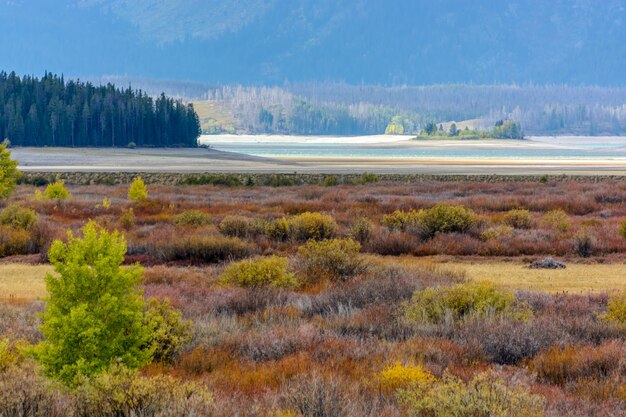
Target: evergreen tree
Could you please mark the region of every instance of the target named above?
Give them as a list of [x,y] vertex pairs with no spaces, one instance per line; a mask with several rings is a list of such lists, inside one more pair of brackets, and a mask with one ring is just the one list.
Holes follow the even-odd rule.
[[8,137],[16,146],[119,146],[124,147],[133,142],[140,146],[196,146],[200,131],[199,119],[192,105],[162,95],[155,100],[140,91],[122,90],[112,85],[96,86],[78,81],[66,82],[63,78],[47,73],[40,79],[28,76],[21,78],[14,73],[0,72],[0,138]]
[[17,181],[21,175],[17,168],[18,164],[17,161],[11,159],[11,153],[7,148],[8,142],[6,141],[0,144],[0,199],[6,199],[11,195],[16,186]]

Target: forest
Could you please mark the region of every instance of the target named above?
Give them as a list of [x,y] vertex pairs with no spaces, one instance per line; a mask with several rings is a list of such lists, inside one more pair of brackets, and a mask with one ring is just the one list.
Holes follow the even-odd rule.
[[122,89],[109,83],[97,86],[88,82],[66,81],[64,77],[46,73],[43,78],[28,76],[20,77],[14,73],[0,72],[0,138],[9,140],[12,145],[23,146],[104,147],[192,147],[197,145],[200,129],[198,117],[192,105],[161,95],[155,99],[140,90]]

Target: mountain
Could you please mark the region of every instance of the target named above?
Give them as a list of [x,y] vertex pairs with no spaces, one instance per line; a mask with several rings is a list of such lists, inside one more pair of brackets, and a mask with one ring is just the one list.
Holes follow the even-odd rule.
[[105,75],[186,80],[211,83],[278,84],[315,81],[395,85],[404,84],[473,83],[477,84],[508,83],[626,85],[626,42],[626,0],[514,0],[504,1],[480,0],[141,0],[0,0],[0,27],[1,69],[40,75],[46,70],[82,77],[96,77]]

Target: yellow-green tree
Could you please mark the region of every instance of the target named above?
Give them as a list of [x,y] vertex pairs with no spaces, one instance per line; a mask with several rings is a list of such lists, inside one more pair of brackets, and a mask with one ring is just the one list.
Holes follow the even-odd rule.
[[17,180],[20,178],[21,174],[17,168],[18,164],[15,160],[11,159],[11,152],[7,148],[7,144],[3,142],[0,146],[0,199],[6,199],[11,195],[16,186]]
[[125,238],[119,234],[102,229],[93,222],[89,222],[82,230],[83,238],[75,237],[70,230],[67,234],[67,243],[58,240],[53,243],[49,252],[49,258],[56,273],[45,276],[48,296],[41,327],[44,340],[34,348],[34,355],[44,368],[46,374],[71,386],[79,375],[90,376],[107,369],[114,364],[121,364],[134,370],[150,361],[154,348],[150,342],[151,327],[144,320],[144,299],[138,287],[144,270],[138,265],[121,268],[127,249]]
[[129,188],[128,195],[128,199],[135,201],[139,201],[147,199],[148,195],[147,188],[142,178],[139,176],[134,179]]

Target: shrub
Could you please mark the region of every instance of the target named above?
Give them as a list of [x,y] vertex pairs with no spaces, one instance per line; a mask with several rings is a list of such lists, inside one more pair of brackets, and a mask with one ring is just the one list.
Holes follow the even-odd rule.
[[532,224],[532,216],[528,210],[522,209],[513,209],[506,213],[503,219],[503,223],[511,227],[518,229],[529,229]]
[[592,255],[594,248],[596,244],[596,240],[594,236],[587,230],[582,230],[575,236],[575,250],[578,255],[582,257],[588,257]]
[[621,292],[621,293],[613,295],[609,298],[607,306],[607,310],[605,314],[601,315],[601,318],[608,322],[622,326],[626,326],[626,292]]
[[378,182],[378,176],[373,173],[365,172],[359,176],[356,180],[356,184],[361,185],[369,184]]
[[387,227],[391,231],[406,231],[411,228],[418,226],[421,222],[425,212],[422,210],[417,211],[415,210],[403,211],[397,210],[391,214],[383,216],[382,225]]
[[307,240],[311,239],[316,240],[331,239],[336,233],[338,227],[335,221],[331,216],[319,213],[306,212],[290,218],[290,231],[293,238],[297,240]]
[[487,372],[479,374],[467,383],[451,375],[445,375],[441,380],[437,381],[428,388],[418,387],[400,391],[401,402],[406,406],[410,416],[480,416],[519,417],[537,417],[544,414],[545,404],[545,399],[538,395],[531,394],[526,386],[521,386],[508,387],[496,374]]
[[132,228],[135,224],[135,216],[133,208],[129,208],[127,209],[122,211],[122,213],[120,217],[120,223],[122,227],[126,230],[128,230]]
[[298,259],[302,269],[312,282],[325,278],[333,280],[344,280],[361,271],[363,267],[363,263],[359,254],[361,247],[359,243],[351,239],[331,239],[333,240],[313,241],[309,241],[303,246],[298,249]]
[[358,218],[352,226],[349,233],[350,237],[357,241],[361,243],[361,244],[369,240],[372,234],[372,225],[367,219],[363,218]]
[[236,237],[242,238],[248,236],[250,227],[251,220],[246,217],[234,215],[230,215],[225,217],[220,223],[218,227],[221,233],[227,236]]
[[[186,178],[179,183],[182,185],[223,185],[231,187],[241,186],[242,184],[241,180],[237,176],[233,175],[222,174],[218,175],[212,174],[204,174],[199,176],[191,176]],[[251,179],[250,177],[247,178]]]
[[480,239],[484,241],[495,240],[511,236],[513,232],[513,227],[506,225],[498,225],[500,226],[491,227],[484,231],[480,235]]
[[153,361],[161,363],[172,363],[191,339],[192,335],[191,328],[191,321],[184,320],[180,312],[172,308],[168,300],[164,300],[150,299],[147,304],[147,309],[145,315],[146,326],[151,330],[147,344],[152,352]]
[[111,207],[111,203],[110,198],[106,197],[104,197],[102,201],[101,206],[105,209],[109,209]]
[[0,416],[7,417],[65,417],[72,414],[67,412],[67,399],[63,392],[52,383],[39,375],[36,369],[32,366],[22,367],[13,366],[4,371],[0,371]]
[[531,366],[539,379],[546,382],[563,386],[568,383],[576,381],[583,378],[588,379],[604,380],[612,376],[612,373],[620,368],[624,351],[623,346],[615,342],[610,342],[600,346],[568,346],[564,347],[556,346],[541,354],[533,360]]
[[407,389],[413,387],[426,387],[432,385],[435,381],[434,375],[424,370],[422,366],[418,365],[403,365],[400,363],[396,363],[392,365],[388,365],[378,376],[380,386],[383,391],[388,393],[392,393],[400,389]]
[[69,200],[72,196],[65,186],[63,180],[59,179],[53,183],[49,184],[46,188],[43,194],[44,198],[52,200]]
[[562,209],[555,209],[557,210],[552,210],[544,214],[543,218],[546,223],[560,232],[565,232],[569,229],[571,225],[569,217]]
[[172,240],[157,247],[152,247],[152,252],[165,262],[183,260],[214,263],[232,259],[240,259],[248,256],[254,253],[254,247],[238,238],[225,237],[219,236],[193,236],[175,238]]
[[313,375],[306,375],[290,383],[288,399],[291,406],[303,417],[346,417],[350,416],[350,412],[346,408],[346,398],[342,396],[339,385],[336,381],[315,374]]
[[279,241],[286,241],[289,237],[291,233],[291,225],[288,219],[283,217],[268,223],[265,229],[265,233],[268,238]]
[[178,226],[184,226],[197,227],[209,224],[212,222],[211,216],[203,212],[196,210],[189,210],[181,213],[176,216],[174,222]]
[[440,203],[425,212],[421,220],[422,236],[428,238],[432,237],[437,233],[465,233],[476,223],[476,216],[473,211],[460,205],[451,205]]
[[621,223],[620,232],[621,236],[625,238],[626,238],[626,220]]
[[288,271],[288,259],[276,256],[271,256],[242,261],[229,265],[225,270],[220,279],[222,283],[229,284],[234,284],[243,287],[255,287],[268,286],[282,288],[291,288],[296,287],[298,283],[294,275]]
[[141,377],[129,369],[119,366],[115,366],[108,372],[99,374],[91,378],[83,378],[82,382],[75,390],[76,415],[94,417],[127,416],[180,417],[191,416],[210,416],[214,414],[213,396],[205,387],[195,382],[181,381],[167,376]]
[[148,198],[148,193],[147,188],[142,178],[139,176],[134,179],[129,188],[128,195],[128,199],[135,201],[140,201],[144,200]]
[[420,291],[416,291],[406,307],[406,314],[409,320],[418,324],[426,324],[430,323],[437,324],[449,321],[458,321],[469,317],[483,319],[492,315],[501,316],[522,320],[529,318],[532,313],[528,307],[517,303],[513,294],[488,283],[478,283],[470,282],[447,287],[435,288],[430,287]]
[[19,229],[30,230],[33,225],[38,221],[38,217],[34,210],[33,210],[15,205],[8,205],[0,214],[0,224]]
[[0,257],[27,254],[33,252],[34,246],[30,234],[27,230],[14,228],[5,226],[0,226]]
[[70,230],[67,234],[67,243],[58,240],[53,243],[49,251],[49,258],[57,275],[46,274],[47,303],[42,317],[43,323],[40,328],[45,338],[34,350],[36,358],[44,367],[46,374],[68,385],[74,384],[76,375],[93,375],[110,366],[115,360],[132,368],[137,368],[149,362],[152,353],[145,346],[149,336],[149,330],[144,324],[143,317],[144,301],[138,288],[143,270],[138,265],[122,268],[127,247],[125,239],[116,232],[112,233],[100,228],[94,222],[90,222],[82,229],[83,238],[75,238]]
[[333,175],[327,175],[329,176],[325,176],[323,180],[323,186],[326,187],[337,186],[339,182],[339,180],[337,176]]
[[18,179],[22,176],[18,169],[18,162],[12,159],[11,158],[11,151],[7,150],[8,144],[6,141],[0,144],[0,200],[8,198],[13,192],[16,186]]

